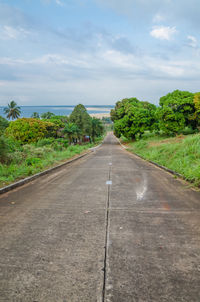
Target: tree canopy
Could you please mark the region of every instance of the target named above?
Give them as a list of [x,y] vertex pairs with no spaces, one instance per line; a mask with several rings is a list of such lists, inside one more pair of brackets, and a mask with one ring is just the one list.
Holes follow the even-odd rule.
[[28,143],[35,142],[42,138],[52,136],[54,136],[57,130],[57,126],[55,124],[37,119],[31,118],[21,118],[11,122],[10,123],[8,128],[6,128],[6,135],[12,137],[17,140],[18,140],[23,143]]
[[137,135],[143,134],[145,130],[151,130],[155,121],[156,106],[147,102],[142,102],[135,98],[128,99],[124,99],[116,103],[115,109],[111,110],[111,118],[114,123],[114,131],[117,137],[124,135],[125,137],[133,139]]
[[85,136],[89,136],[91,135],[92,125],[91,118],[83,104],[80,104],[76,106],[75,107],[71,114],[69,119],[70,121],[71,122],[77,125],[77,126],[80,130],[80,135],[81,137]]

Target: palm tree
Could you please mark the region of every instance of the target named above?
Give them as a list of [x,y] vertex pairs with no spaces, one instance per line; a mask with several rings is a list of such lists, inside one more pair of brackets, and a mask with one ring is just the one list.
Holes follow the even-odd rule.
[[47,111],[49,112],[46,112],[42,114],[41,113],[41,118],[44,119],[51,119],[54,115],[55,117],[55,114],[51,112]]
[[40,118],[39,113],[37,112],[33,112],[31,116],[31,118]]
[[104,130],[102,122],[100,119],[93,117],[92,120],[92,126],[91,133],[92,141],[95,142],[95,138],[100,136],[102,135]]
[[20,107],[18,107],[16,103],[13,101],[11,101],[8,105],[8,107],[4,108],[4,112],[7,116],[8,119],[12,118],[13,119],[11,120],[16,119],[20,116],[21,112]]
[[72,123],[68,123],[63,130],[63,133],[66,134],[69,140],[70,145],[71,144],[73,139],[73,138],[77,137],[78,132],[79,134],[79,129],[76,124]]

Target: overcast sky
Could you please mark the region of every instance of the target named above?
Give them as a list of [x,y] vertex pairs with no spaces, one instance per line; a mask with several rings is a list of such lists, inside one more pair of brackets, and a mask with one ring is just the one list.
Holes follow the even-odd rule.
[[80,103],[91,105],[111,105],[124,97],[136,97],[157,104],[161,96],[176,89],[187,90],[194,92],[200,91],[200,0],[55,0],[0,0],[0,105],[6,105],[12,98],[20,105],[74,105]]

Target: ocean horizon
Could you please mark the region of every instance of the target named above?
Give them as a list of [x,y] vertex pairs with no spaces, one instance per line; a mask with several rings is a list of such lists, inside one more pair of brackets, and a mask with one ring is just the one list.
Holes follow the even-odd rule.
[[[35,112],[39,113],[39,115],[49,111],[55,114],[56,115],[70,115],[76,105],[74,106],[70,105],[64,106],[66,105],[58,105],[52,106],[54,105],[48,106],[49,105],[45,105],[41,106],[19,106],[21,110],[21,114],[20,117],[31,117],[34,111]],[[89,114],[98,114],[109,113],[112,108],[114,108],[114,105],[84,105],[87,110]],[[4,117],[6,117],[6,115],[4,113],[4,108],[8,106],[0,106],[0,115]]]

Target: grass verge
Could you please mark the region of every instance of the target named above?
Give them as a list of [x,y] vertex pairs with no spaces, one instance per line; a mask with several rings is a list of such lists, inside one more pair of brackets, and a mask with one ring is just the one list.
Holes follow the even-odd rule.
[[49,145],[39,146],[32,144],[27,144],[16,150],[12,153],[10,163],[0,164],[0,188],[19,180],[43,171],[47,169],[55,166],[77,155],[84,153],[85,151],[101,142],[99,139],[94,145],[90,143],[82,145],[73,145],[64,147],[63,145],[56,143]]
[[195,184],[195,186],[200,187],[200,134],[194,134],[185,136],[183,135],[171,138],[162,137],[156,136],[145,137],[139,141],[133,142],[124,142],[127,144],[128,150],[133,152],[139,155],[148,160],[150,160],[168,168],[177,172],[183,176],[187,180]]

